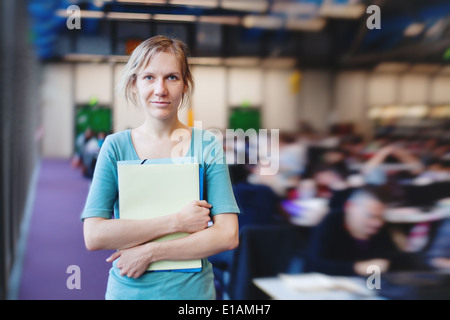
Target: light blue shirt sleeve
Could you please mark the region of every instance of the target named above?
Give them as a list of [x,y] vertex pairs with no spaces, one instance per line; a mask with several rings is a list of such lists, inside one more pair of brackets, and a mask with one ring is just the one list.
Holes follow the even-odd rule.
[[[224,213],[240,213],[238,206],[235,199],[230,178],[228,166],[225,160],[225,155],[222,143],[210,131],[194,129],[194,146],[193,148],[195,156],[199,158],[204,167],[205,177],[204,185],[206,186],[204,197],[212,206],[211,211],[211,216]],[[200,149],[202,154],[197,154]]]

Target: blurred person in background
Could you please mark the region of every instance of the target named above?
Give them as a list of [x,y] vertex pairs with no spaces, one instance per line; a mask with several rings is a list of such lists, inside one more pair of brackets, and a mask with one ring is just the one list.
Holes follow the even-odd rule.
[[82,151],[82,171],[83,175],[87,178],[92,178],[99,151],[100,151],[100,144],[98,139],[95,133],[89,140],[85,142]]
[[79,134],[75,142],[75,153],[72,160],[72,166],[81,170],[83,176],[91,179],[93,172],[95,164],[96,158],[100,149],[99,141],[93,130],[89,127]]
[[432,240],[429,247],[426,251],[426,262],[429,267],[436,270],[445,270],[450,271],[450,219],[446,218],[439,225],[435,235]]
[[346,202],[342,211],[327,215],[312,231],[305,262],[305,272],[318,272],[333,275],[343,275],[347,276],[358,275],[367,275],[367,267],[371,265],[377,265],[381,272],[385,272],[395,265],[401,253],[393,241],[387,229],[383,218],[386,206],[387,198],[380,188],[369,186],[356,189]]
[[318,188],[322,192],[318,195],[329,199],[328,204],[329,212],[341,211],[346,201],[355,188],[349,184],[348,179],[350,173],[343,161],[338,163],[330,164],[325,163],[316,165],[312,170],[312,176]]

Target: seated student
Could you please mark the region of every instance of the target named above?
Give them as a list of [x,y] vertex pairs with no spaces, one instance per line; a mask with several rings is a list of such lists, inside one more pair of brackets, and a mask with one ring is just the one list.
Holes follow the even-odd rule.
[[330,193],[328,205],[330,212],[333,212],[337,210],[341,210],[346,201],[354,189],[347,181],[349,174],[345,164],[341,163],[331,164],[320,164],[312,169],[312,175],[319,188],[326,188]]
[[[256,226],[265,226],[285,223],[286,213],[282,210],[280,198],[269,186],[258,184],[248,183],[248,177],[250,173],[248,166],[244,164],[234,164],[229,166],[230,177],[235,198],[241,213],[238,217],[240,232],[247,225]],[[216,285],[219,288],[217,294],[218,298],[223,298],[221,290],[226,292],[228,284],[227,274],[230,270],[233,260],[235,250],[229,250],[209,257],[208,259],[213,265],[213,270],[215,277]]]
[[394,260],[400,253],[385,227],[383,217],[385,208],[384,199],[379,190],[368,186],[354,191],[345,204],[342,210],[326,216],[312,231],[305,261],[305,272],[318,272],[333,275],[365,275],[369,265],[377,265],[382,273],[389,270]]
[[250,168],[244,164],[235,164],[229,166],[230,177],[234,194],[238,205],[241,211],[241,215],[238,217],[240,229],[242,229],[246,224],[257,225],[270,225],[276,223],[284,222],[287,215],[281,207],[281,198],[268,186],[261,184],[250,183],[247,178],[250,174]]
[[450,270],[450,219],[444,219],[439,225],[436,231],[434,238],[426,252],[426,262],[429,267],[433,269],[440,270]]

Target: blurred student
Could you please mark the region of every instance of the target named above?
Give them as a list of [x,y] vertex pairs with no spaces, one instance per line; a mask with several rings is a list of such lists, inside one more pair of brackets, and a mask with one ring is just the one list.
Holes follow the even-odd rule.
[[288,214],[281,208],[281,199],[269,186],[261,184],[251,183],[248,180],[251,170],[246,164],[237,164],[229,166],[231,180],[236,201],[240,209],[241,213],[238,217],[240,230],[246,225],[271,225],[282,222],[283,223]]
[[433,269],[440,270],[445,270],[450,271],[450,219],[446,218],[439,225],[435,235],[429,247],[426,251],[426,261],[427,265]]
[[380,192],[372,187],[364,187],[354,191],[346,202],[342,211],[327,215],[318,226],[313,229],[307,253],[305,272],[318,272],[333,275],[366,275],[367,268],[371,265],[379,266],[381,272],[389,271],[393,259],[397,257],[399,251],[388,233],[383,219],[385,207],[384,198]]
[[[231,164],[229,168],[233,191],[240,211],[238,218],[240,234],[246,226],[268,226],[279,225],[287,223],[288,215],[281,206],[281,198],[267,185],[251,183],[248,180],[251,170],[247,164]],[[208,259],[213,265],[214,274],[219,288],[221,288],[226,292],[229,284],[226,272],[230,272],[234,257],[235,250],[228,250],[209,257]]]
[[329,200],[328,205],[330,212],[341,211],[345,203],[355,188],[347,181],[350,173],[346,166],[343,162],[329,164],[327,163],[319,164],[312,169],[312,175],[319,189],[325,190],[328,194],[327,196]]
[[403,164],[410,175],[415,176],[419,174],[423,171],[423,164],[420,159],[415,156],[403,147],[395,144],[388,144],[376,151],[371,158],[366,161],[363,166],[362,171],[366,181],[371,184],[382,185],[387,183],[389,173],[387,170],[383,170],[382,165],[391,162]]
[[[143,111],[144,118],[141,126],[109,135],[105,140],[100,151],[82,219],[84,223],[84,235],[86,246],[89,250],[117,250],[106,260],[113,264],[109,274],[105,299],[112,300],[121,299],[204,300],[215,299],[214,277],[212,267],[207,257],[236,247],[238,243],[238,208],[233,194],[227,165],[219,152],[212,154],[210,150],[222,150],[221,142],[211,136],[204,130],[188,127],[178,119],[178,110],[186,100],[194,85],[188,62],[188,48],[182,41],[162,36],[155,36],[141,43],[134,51],[124,69],[121,93]],[[138,220],[119,219],[117,161],[150,159],[171,158],[173,149],[181,142],[172,140],[172,135],[176,130],[183,133],[182,146],[186,156],[201,159],[200,164],[204,170],[206,200],[189,202],[179,212],[150,219]],[[186,260],[202,259],[202,271],[194,272],[147,271],[148,266],[155,261],[166,260]],[[190,235],[173,240],[158,242],[152,240],[175,232],[184,232]],[[214,225],[208,227],[211,218]]]
[[76,136],[75,147],[75,152],[72,161],[72,166],[75,168],[79,168],[82,170],[83,174],[85,170],[84,165],[85,162],[83,158],[85,152],[85,148],[89,141],[95,137],[93,130],[89,127],[87,127],[83,132],[79,133],[77,137]]

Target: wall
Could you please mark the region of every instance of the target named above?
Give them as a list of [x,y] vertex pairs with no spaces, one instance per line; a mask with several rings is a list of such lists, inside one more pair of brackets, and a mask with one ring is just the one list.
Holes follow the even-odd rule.
[[331,96],[333,85],[331,72],[319,70],[306,70],[302,72],[302,80],[299,106],[299,119],[308,123],[319,132],[325,132],[327,129],[330,122],[333,121],[332,115],[330,112],[332,103]]
[[70,157],[73,151],[75,111],[73,103],[73,77],[74,67],[69,64],[48,64],[43,69],[42,96],[42,124],[44,128],[42,146],[42,154],[47,157]]
[[[262,109],[262,124],[263,128],[291,131],[296,130],[300,120],[307,122],[320,132],[326,132],[332,123],[353,122],[357,131],[367,135],[371,134],[371,122],[366,116],[369,108],[378,105],[431,103],[429,104],[450,103],[450,75],[440,74],[435,75],[414,72],[394,73],[361,70],[334,72],[323,70],[301,70],[300,92],[291,92],[290,79],[296,70],[288,68],[205,66],[194,65],[192,70],[196,83],[196,89],[190,102],[195,120],[202,120],[202,129],[213,128],[224,129],[228,127],[229,108],[247,102]],[[45,128],[43,151],[44,156],[70,157],[73,149],[74,113],[74,103],[86,103],[94,94],[102,104],[111,105],[113,109],[113,124],[114,132],[137,126],[142,123],[142,112],[133,106],[128,106],[121,97],[114,96],[114,85],[124,64],[94,63],[61,63],[46,65],[44,70],[45,78],[42,89],[44,94],[44,106],[43,121]],[[180,110],[180,119],[186,123],[188,107]]]
[[[190,102],[195,120],[202,120],[202,129],[215,128],[224,130],[228,127],[229,107],[238,106],[247,101],[252,105],[261,108],[263,116],[262,122],[264,127],[285,130],[295,130],[297,122],[297,111],[299,107],[299,94],[292,94],[289,90],[289,77],[294,70],[275,68],[204,66],[195,65],[192,69],[195,80],[195,90]],[[86,103],[94,96],[98,98],[100,104],[113,106],[113,130],[118,131],[137,126],[141,124],[143,120],[142,112],[133,105],[127,105],[123,98],[114,94],[114,88],[124,64],[76,63],[49,63],[44,68],[45,79],[42,85],[42,89],[44,100],[43,123],[45,131],[43,142],[43,156],[67,158],[72,155],[74,137],[75,103],[81,104]],[[188,105],[179,111],[179,118],[186,123],[188,118]],[[310,95],[310,100],[314,100],[314,96]]]

